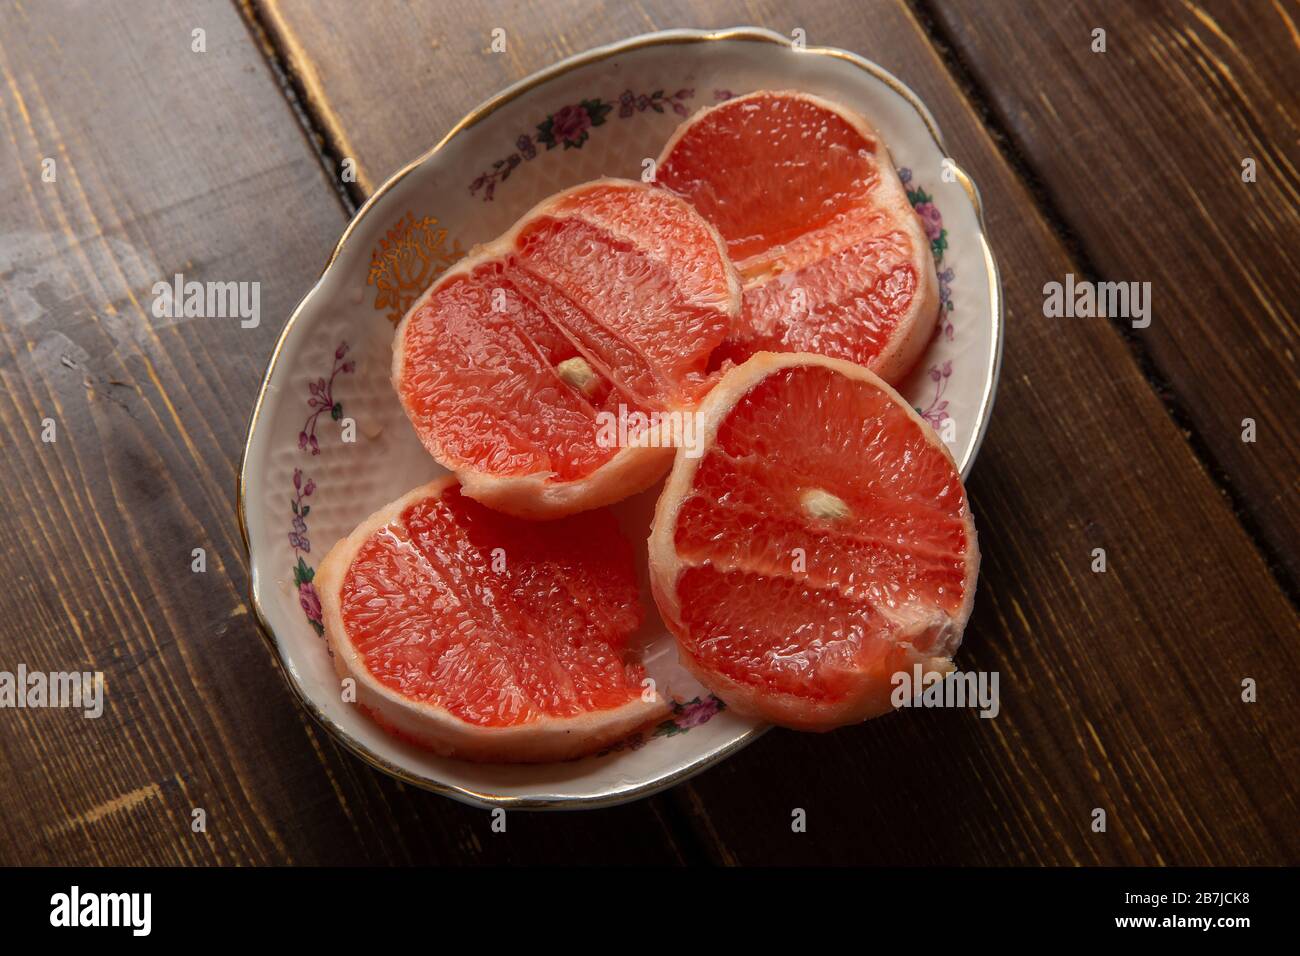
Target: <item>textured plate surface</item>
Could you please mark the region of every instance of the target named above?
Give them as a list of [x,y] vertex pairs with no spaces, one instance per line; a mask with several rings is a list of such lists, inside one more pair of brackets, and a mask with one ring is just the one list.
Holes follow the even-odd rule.
[[[1000,287],[973,184],[947,156],[934,120],[915,94],[883,69],[853,54],[827,48],[794,49],[786,38],[762,29],[715,31],[674,30],[637,37],[563,61],[510,87],[467,116],[438,145],[383,184],[348,226],[321,278],[289,318],[270,362],[251,420],[239,479],[238,512],[249,554],[253,608],[296,693],[316,719],[363,759],[407,782],[478,805],[568,808],[608,805],[647,795],[685,779],[752,741],[764,728],[727,712],[678,666],[672,642],[645,588],[647,665],[658,686],[678,702],[671,719],[602,756],[542,767],[492,767],[443,759],[392,739],[343,700],[319,630],[319,603],[312,581],[315,566],[333,544],[377,508],[441,472],[418,443],[387,380],[394,323],[423,288],[468,249],[501,233],[535,203],[558,190],[605,175],[638,178],[682,118],[707,105],[756,89],[798,89],[823,96],[862,112],[879,130],[926,226],[939,270],[944,312],[933,342],[901,392],[940,433],[967,474],[990,415],[1002,341]],[[616,508],[634,542],[646,537],[657,488]]]

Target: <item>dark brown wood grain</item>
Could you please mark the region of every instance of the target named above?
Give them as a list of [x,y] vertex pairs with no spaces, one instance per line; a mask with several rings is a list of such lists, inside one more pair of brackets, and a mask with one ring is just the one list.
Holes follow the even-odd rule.
[[[1012,15],[990,16],[983,6],[957,0],[923,0],[986,96],[993,113],[1076,237],[1092,279],[1151,282],[1153,309],[1152,325],[1132,333],[1186,425],[1208,452],[1232,494],[1292,585],[1300,578],[1300,441],[1289,418],[1300,384],[1297,374],[1297,290],[1300,286],[1300,171],[1296,166],[1300,133],[1300,6],[1279,0],[1160,0],[1143,4],[1017,0]],[[1093,52],[1092,30],[1105,29],[1106,52]],[[1246,417],[1256,421],[1256,442],[1241,440]],[[1245,159],[1255,163],[1255,182],[1242,181]]]
[[[265,1],[255,5],[332,149],[359,162],[363,192],[435,141],[467,109],[528,72],[591,46],[660,27],[755,25],[807,31],[808,42],[848,47],[878,61],[916,89],[937,115],[953,154],[979,183],[1005,286],[1009,332],[995,416],[970,485],[985,560],[974,614],[958,664],[1000,672],[1004,712],[991,721],[967,712],[911,712],[821,737],[774,731],[746,751],[670,794],[717,862],[1020,863],[1280,863],[1300,860],[1295,829],[1300,696],[1287,676],[1298,664],[1296,613],[1201,459],[1146,378],[1133,349],[1112,322],[1044,319],[1042,284],[1083,268],[1000,151],[973,104],[906,5],[891,2],[723,3],[528,3],[455,10],[438,4]],[[490,30],[500,25],[509,31],[508,56],[488,53]],[[1161,222],[1161,183],[1144,190],[1153,227]],[[1248,676],[1261,682],[1259,703],[1242,704],[1239,683]],[[1107,550],[1109,571],[1090,572],[1092,549]],[[1108,811],[1108,832],[1090,831],[1094,807]],[[791,832],[791,812],[807,810],[808,833]],[[1245,298],[1229,298],[1225,309],[1249,308]]]
[[[1188,220],[1185,183],[1140,135],[1128,155],[1084,135],[1079,157],[1042,156],[1053,127],[1013,115],[1026,75],[995,76],[974,42],[997,25],[962,26],[945,7],[940,17],[1040,180],[1037,194],[1005,160],[962,76],[952,73],[907,7],[895,2],[444,3],[346,2],[72,4],[52,1],[0,6],[0,166],[8,190],[0,210],[0,610],[0,667],[104,670],[109,710],[97,722],[66,711],[0,711],[0,863],[676,862],[1059,863],[1299,863],[1296,617],[1250,534],[1267,534],[1269,557],[1294,560],[1294,440],[1284,427],[1287,363],[1238,348],[1225,371],[1208,360],[1234,328],[1262,337],[1293,323],[1294,312],[1260,309],[1296,265],[1289,245],[1268,276],[1227,256],[1203,263],[1187,302],[1211,301],[1225,322],[1194,347],[1164,310],[1196,262],[1159,262],[1163,223],[1220,223],[1203,257],[1239,235],[1255,247],[1286,226],[1260,203],[1286,197],[1285,160],[1296,139],[1283,123],[1286,70],[1294,61],[1294,31],[1266,31],[1218,8],[1168,7],[1150,30],[1168,77],[1134,102],[1097,80],[1050,104],[1085,111],[1094,95],[1127,128],[1177,117],[1184,146],[1203,129],[1214,155],[1231,155],[1231,131],[1261,148],[1259,192],[1225,215],[1226,189]],[[979,183],[1007,294],[1008,343],[995,416],[970,485],[985,564],[960,666],[1000,672],[1003,714],[989,721],[968,712],[907,712],[825,736],[773,731],[743,753],[666,795],[607,812],[511,815],[507,834],[492,834],[487,814],[395,783],[340,750],[299,709],[251,620],[232,491],[246,417],[280,323],[314,279],[348,218],[317,154],[357,159],[362,196],[501,86],[569,54],[651,28],[754,23],[862,52],[903,77],[935,111],[954,155]],[[1112,324],[1042,317],[1042,283],[1083,271],[1158,282],[1156,321],[1132,344]],[[263,322],[250,331],[231,320],[158,321],[149,312],[152,284],[180,270],[189,278],[261,282]],[[1124,172],[1147,184],[1131,221],[1103,230],[1065,194],[1102,193]],[[1259,443],[1234,449],[1219,432],[1214,406],[1261,422]],[[315,128],[305,137],[273,68],[287,66]],[[1021,32],[1044,16],[1029,2],[998,5]],[[1112,69],[1145,76],[1131,36]],[[487,52],[492,27],[511,34],[507,56]],[[1240,702],[1242,677],[1260,681],[1259,703]],[[208,549],[208,573],[190,573],[191,548]],[[1092,548],[1107,548],[1109,572],[1090,573]],[[208,811],[208,833],[189,831],[192,808]],[[1250,510],[1243,530],[1220,483]],[[1107,833],[1089,830],[1094,807],[1108,810]],[[790,832],[793,809],[808,811],[808,833]],[[268,47],[240,21],[248,14],[268,30]],[[1066,42],[1036,25],[1024,43]],[[1121,3],[1105,3],[1111,21],[1133,26]],[[207,30],[207,54],[190,52],[193,29]],[[57,421],[58,442],[39,441],[45,417]],[[1148,380],[1154,369],[1174,390],[1162,397]],[[57,161],[57,182],[40,179],[45,157]],[[1050,54],[1037,53],[1028,72],[1051,70]],[[1232,412],[1232,396],[1271,408]],[[1019,41],[1015,32],[998,39],[1008,57]],[[1266,365],[1254,380],[1233,363]],[[1190,96],[1199,69],[1210,93]],[[1153,251],[1132,249],[1144,226]],[[1083,260],[1059,237],[1076,234]]]
[[[107,711],[97,720],[66,710],[0,710],[0,864],[103,863],[122,864],[609,861],[674,862],[691,855],[691,833],[664,799],[578,816],[511,815],[506,834],[492,834],[488,814],[400,785],[341,751],[299,708],[254,624],[246,600],[245,560],[234,515],[235,473],[247,419],[267,357],[284,318],[317,276],[348,217],[235,5],[140,2],[4,4],[0,11],[0,180],[7,184],[0,210],[0,623],[0,670],[102,670]],[[152,285],[180,271],[189,279],[261,282],[262,323],[254,330],[224,319],[162,320],[151,315]],[[207,573],[191,573],[191,549],[207,550]],[[207,811],[207,833],[190,830],[194,807]],[[191,52],[192,30],[206,30],[206,53]],[[42,181],[43,159],[55,159],[56,181]],[[40,441],[46,417],[56,424],[56,442]]]

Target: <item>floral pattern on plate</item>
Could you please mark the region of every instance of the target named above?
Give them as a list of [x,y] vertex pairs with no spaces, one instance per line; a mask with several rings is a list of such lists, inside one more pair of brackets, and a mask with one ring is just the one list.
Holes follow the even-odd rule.
[[[923,225],[932,250],[939,284],[940,304],[940,316],[934,335],[951,341],[954,337],[952,284],[955,278],[954,269],[944,266],[944,258],[948,245],[948,230],[944,227],[943,217],[931,194],[919,186],[913,187],[913,174],[909,168],[900,167],[898,173],[906,189],[908,198]],[[917,407],[916,411],[938,432],[949,418],[948,403],[943,397],[953,370],[952,359],[929,367],[927,374],[935,389],[933,396],[926,408]]]
[[[507,180],[514,171],[525,162],[535,159],[541,147],[548,151],[558,147],[565,149],[580,149],[588,140],[593,129],[604,125],[615,103],[597,98],[591,98],[567,105],[546,116],[536,127],[536,132],[522,134],[516,139],[514,151],[493,163],[490,169],[480,174],[470,183],[469,192],[487,201],[494,201],[496,187]],[[626,119],[648,110],[658,113],[672,112],[685,118],[689,112],[685,102],[695,97],[694,89],[684,88],[670,94],[661,88],[649,93],[638,94],[626,89],[617,99],[619,119]]]

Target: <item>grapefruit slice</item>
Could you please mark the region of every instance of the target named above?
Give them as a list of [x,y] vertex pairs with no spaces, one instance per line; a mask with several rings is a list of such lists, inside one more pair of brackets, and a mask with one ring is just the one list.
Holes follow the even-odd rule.
[[728,332],[739,311],[739,284],[716,231],[679,198],[640,183],[604,179],[559,193],[534,208],[502,237],[478,249],[447,272],[413,305],[397,329],[392,376],[397,393],[423,444],[440,463],[457,474],[465,494],[501,511],[524,517],[550,518],[611,503],[649,487],[671,466],[672,447],[657,447],[652,414],[692,409],[709,387],[709,357]]
[[893,674],[949,672],[973,603],[979,557],[973,520],[954,460],[931,428],[880,378],[860,366],[815,355],[760,353],[725,375],[699,409],[704,454],[696,459],[680,452],[657,506],[649,547],[652,590],[664,620],[676,637],[681,661],[700,681],[738,712],[797,729],[826,730],[890,711]]
[[899,382],[920,356],[935,329],[940,303],[934,263],[928,240],[881,139],[863,117],[831,102],[804,93],[759,91],[701,111],[680,126],[658,160],[656,182],[688,200],[720,232],[743,281],[742,319],[718,356],[740,362],[759,350],[818,353],[868,366],[888,382]]
[[546,523],[528,522],[495,512],[464,496],[450,475],[414,490],[374,514],[331,550],[316,574],[327,639],[338,676],[355,680],[358,704],[391,733],[446,756],[481,762],[542,762],[568,759],[592,753],[667,713],[669,704],[641,684],[645,674],[627,642],[642,620],[631,548],[608,511],[602,510]]

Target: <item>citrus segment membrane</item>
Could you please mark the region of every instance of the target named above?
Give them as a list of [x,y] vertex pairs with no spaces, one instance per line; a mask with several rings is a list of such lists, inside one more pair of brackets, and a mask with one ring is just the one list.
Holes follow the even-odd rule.
[[608,511],[599,510],[544,523],[526,522],[489,509],[467,498],[450,477],[420,489],[377,514],[331,552],[321,569],[327,635],[339,674],[357,679],[360,702],[380,723],[399,735],[444,754],[480,760],[550,760],[591,752],[663,712],[664,703],[652,693],[643,701],[645,670],[627,641],[642,621],[631,548]]
[[822,99],[801,93],[763,91],[740,97],[702,111],[683,124],[666,147],[657,167],[657,183],[688,200],[720,232],[743,283],[742,318],[718,355],[739,363],[760,350],[818,353],[868,366],[889,381],[898,381],[914,364],[934,330],[940,300],[930,246],[883,143],[862,117]]
[[450,270],[414,305],[397,331],[393,382],[418,435],[436,459],[460,476],[466,493],[502,510],[531,517],[548,517],[619,500],[648,486],[667,468],[670,457],[656,450],[618,448],[600,440],[600,424],[609,417],[692,408],[710,386],[708,359],[729,330],[739,307],[739,285],[715,232],[682,200],[638,183],[603,180],[559,194],[528,213],[511,231]]
[[948,670],[971,608],[978,558],[973,522],[959,474],[937,436],[889,387],[865,369],[815,356],[761,354],[724,376],[700,411],[713,428],[698,463],[679,455],[657,510],[650,546],[654,593],[688,667],[737,711],[804,729],[824,729],[888,711],[891,675],[919,661],[928,669]]

